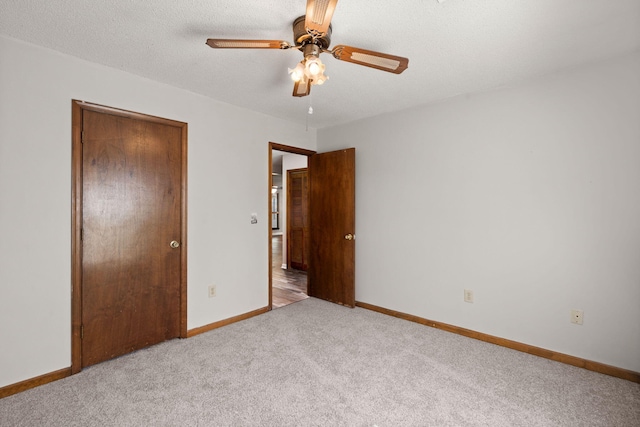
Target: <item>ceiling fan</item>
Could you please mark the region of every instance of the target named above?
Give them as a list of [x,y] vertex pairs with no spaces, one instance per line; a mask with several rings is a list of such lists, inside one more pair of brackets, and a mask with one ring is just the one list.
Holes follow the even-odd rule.
[[332,31],[331,20],[338,0],[307,0],[306,14],[297,18],[293,23],[294,44],[285,41],[277,40],[216,39],[212,38],[208,39],[206,44],[213,48],[280,49],[297,49],[303,52],[304,58],[295,68],[288,70],[294,83],[293,96],[299,97],[308,96],[312,85],[322,85],[328,77],[324,75],[325,66],[320,60],[319,55],[326,52],[331,53],[336,59],[361,65],[397,74],[402,73],[408,66],[408,58],[401,57],[343,45],[339,45],[329,49]]

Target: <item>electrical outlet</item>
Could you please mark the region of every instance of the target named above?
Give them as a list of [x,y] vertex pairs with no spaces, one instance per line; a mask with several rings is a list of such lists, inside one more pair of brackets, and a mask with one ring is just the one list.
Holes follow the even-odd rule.
[[583,323],[583,311],[581,310],[574,309],[572,310],[571,311],[571,323],[582,325]]
[[210,285],[208,288],[208,294],[209,298],[212,298],[216,296],[216,286],[214,285]]
[[464,289],[464,301],[468,303],[473,303],[474,301],[474,297],[473,292],[472,290]]

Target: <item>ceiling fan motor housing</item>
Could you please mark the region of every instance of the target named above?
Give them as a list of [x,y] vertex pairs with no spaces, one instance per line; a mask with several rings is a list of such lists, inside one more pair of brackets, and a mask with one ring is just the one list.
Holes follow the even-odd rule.
[[311,44],[319,46],[321,50],[325,50],[329,48],[331,39],[332,26],[330,25],[326,33],[318,35],[310,34],[305,27],[305,17],[304,15],[297,18],[293,23],[293,30],[295,45],[299,47]]

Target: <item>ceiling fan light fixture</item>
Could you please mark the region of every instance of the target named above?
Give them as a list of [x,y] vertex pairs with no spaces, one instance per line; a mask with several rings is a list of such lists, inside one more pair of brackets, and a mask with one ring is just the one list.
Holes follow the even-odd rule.
[[316,77],[324,72],[325,65],[321,62],[319,58],[314,57],[310,57],[305,60],[305,70],[310,76]]
[[311,85],[321,85],[326,81],[328,77],[324,75],[325,65],[317,58],[314,57],[310,58],[305,58],[305,76],[309,81]]
[[313,84],[318,85],[322,85],[329,77],[323,74],[319,76],[314,80]]
[[300,61],[294,69],[289,69],[289,73],[291,78],[294,82],[299,82],[303,79],[305,78],[305,65],[302,63],[305,61]]
[[315,85],[321,85],[329,78],[324,75],[325,66],[319,58],[317,53],[314,51],[306,56],[294,69],[289,69],[289,73],[292,80],[297,83],[303,83],[308,86]]

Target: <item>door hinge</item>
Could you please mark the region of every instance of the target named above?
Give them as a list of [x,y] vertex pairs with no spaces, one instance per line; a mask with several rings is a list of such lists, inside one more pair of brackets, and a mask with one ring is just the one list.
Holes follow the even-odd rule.
[[84,325],[81,325],[80,332],[80,338],[83,339],[84,337]]
[[85,229],[81,228],[80,233],[80,240],[83,241],[84,239],[84,230]]
[[81,143],[84,144],[85,140],[85,131],[83,131],[85,130],[81,131]]

